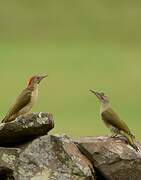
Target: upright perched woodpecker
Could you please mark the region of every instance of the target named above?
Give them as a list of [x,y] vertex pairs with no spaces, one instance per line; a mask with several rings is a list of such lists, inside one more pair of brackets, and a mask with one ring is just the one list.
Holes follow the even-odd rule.
[[15,120],[18,116],[23,115],[27,113],[31,110],[37,99],[38,95],[38,86],[42,79],[43,79],[48,76],[46,75],[36,75],[30,78],[27,86],[20,94],[17,98],[15,102],[11,107],[5,117],[2,121],[3,122],[9,122]]
[[110,104],[108,96],[107,96],[102,92],[97,92],[93,90],[89,90],[93,93],[94,93],[101,103],[100,112],[101,117],[107,127],[110,129],[113,134],[111,137],[115,137],[120,134],[121,135],[125,137],[129,145],[131,146],[137,151],[139,150],[137,146],[135,145],[134,141],[135,137],[131,132],[128,127],[125,123],[125,122],[120,119],[120,118],[113,110],[110,106]]

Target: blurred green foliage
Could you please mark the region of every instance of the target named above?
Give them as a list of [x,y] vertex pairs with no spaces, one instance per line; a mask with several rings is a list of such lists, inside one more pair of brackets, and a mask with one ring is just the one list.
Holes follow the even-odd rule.
[[141,20],[140,22],[141,13],[140,9],[141,5],[141,1],[131,1],[123,0],[115,1],[109,0],[105,1],[87,0],[89,1],[79,0],[72,1],[59,0],[48,1],[43,0],[39,1],[33,0],[27,1],[11,0],[6,0],[1,3],[0,10],[0,67],[1,96],[0,106],[1,108],[0,118],[2,119],[7,111],[11,103],[21,90],[25,87],[29,77],[37,73],[48,73],[49,77],[41,84],[38,102],[33,109],[33,111],[45,111],[53,113],[55,121],[55,127],[52,133],[66,133],[73,136],[78,136],[101,135],[108,134],[109,132],[100,119],[99,112],[99,103],[93,95],[89,93],[89,88],[105,91],[110,97],[113,108],[117,111],[133,131],[137,138],[141,138],[140,128],[141,126],[141,96],[140,98],[141,86],[140,82],[141,74],[141,38],[140,34],[141,28]]

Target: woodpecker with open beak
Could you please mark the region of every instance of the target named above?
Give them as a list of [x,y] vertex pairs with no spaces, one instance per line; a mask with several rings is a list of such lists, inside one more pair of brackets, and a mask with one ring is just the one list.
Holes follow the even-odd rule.
[[38,95],[38,86],[41,81],[46,77],[48,76],[46,75],[36,75],[30,78],[27,86],[20,94],[17,98],[15,102],[11,107],[5,117],[2,121],[2,122],[6,123],[4,122],[9,122],[15,120],[18,116],[26,114],[31,110],[37,99]]
[[137,146],[135,145],[134,141],[135,137],[131,132],[128,127],[125,123],[125,122],[121,120],[119,116],[114,112],[110,106],[110,104],[108,96],[107,96],[102,92],[97,92],[93,90],[89,90],[93,93],[94,93],[101,103],[100,112],[101,117],[105,124],[111,131],[114,134],[110,137],[115,137],[120,134],[121,135],[125,137],[129,145],[131,146],[137,151],[139,150]]

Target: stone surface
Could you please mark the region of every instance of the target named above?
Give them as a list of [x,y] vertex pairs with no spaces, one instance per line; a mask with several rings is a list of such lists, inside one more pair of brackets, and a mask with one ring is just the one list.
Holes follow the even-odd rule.
[[[59,136],[45,135],[33,140],[29,143],[22,145],[22,147],[14,148],[0,148],[0,157],[2,160],[0,166],[6,169],[8,171],[0,171],[6,174],[4,175],[11,180],[45,180],[94,180],[94,171],[91,162],[81,153],[77,147],[72,141],[71,139],[65,136]],[[0,179],[4,176],[1,172]]]
[[18,143],[26,142],[33,138],[47,134],[54,126],[54,124],[52,114],[44,113],[34,113],[24,116],[20,116],[14,121],[6,123],[1,123],[0,126],[0,146],[6,147],[7,146],[13,146]]
[[97,173],[98,179],[117,180],[139,180],[141,179],[141,144],[137,144],[140,150],[139,152],[137,152],[131,147],[125,143],[123,139],[116,138],[102,137],[85,137],[75,141],[78,147],[79,145],[79,150],[87,157],[88,157],[93,164],[94,167]]
[[0,147],[0,180],[13,180],[13,178],[14,180],[13,173],[15,169],[15,164],[21,150],[18,148],[8,148]]
[[136,143],[140,151],[138,152],[134,150],[131,146],[127,145],[125,139],[118,137],[119,138],[99,137],[86,137],[78,139],[74,139],[70,138],[65,135],[46,135],[54,126],[53,118],[51,114],[45,113],[33,113],[28,115],[18,117],[14,122],[4,123],[0,124],[0,180],[97,180],[140,180],[141,174],[141,144]]

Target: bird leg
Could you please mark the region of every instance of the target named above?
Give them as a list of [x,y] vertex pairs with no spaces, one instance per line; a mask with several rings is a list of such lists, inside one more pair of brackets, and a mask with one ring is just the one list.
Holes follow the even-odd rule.
[[114,138],[118,136],[118,133],[113,133],[110,137],[110,138]]
[[113,134],[109,137],[113,138],[117,137],[120,133],[118,129],[114,127],[111,127],[111,131]]

